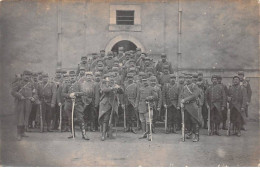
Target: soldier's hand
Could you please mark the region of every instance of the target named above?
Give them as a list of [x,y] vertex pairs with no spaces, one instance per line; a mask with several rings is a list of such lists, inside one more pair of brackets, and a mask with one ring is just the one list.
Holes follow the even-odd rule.
[[59,106],[63,105],[59,102],[58,105]]
[[184,103],[186,101],[183,99],[182,98],[181,103]]
[[30,100],[33,102],[36,100],[32,97],[30,97]]
[[251,103],[249,102],[245,103],[248,105]]
[[225,108],[223,106],[221,110],[224,111]]
[[125,106],[123,103],[121,106],[124,110]]
[[167,108],[167,106],[168,105],[164,104],[164,107]]
[[51,103],[51,108],[54,108],[55,106],[55,104]]
[[69,97],[72,98],[76,98],[75,93],[70,93]]
[[180,107],[177,107],[177,110],[180,110]]
[[208,111],[210,108],[208,104],[207,107]]
[[231,97],[229,97],[227,98],[229,102],[231,101]]
[[159,108],[158,106],[157,111],[160,111],[160,107]]
[[246,110],[243,108],[241,108],[241,111],[244,112]]
[[22,95],[20,99],[23,100],[26,98],[23,96]]

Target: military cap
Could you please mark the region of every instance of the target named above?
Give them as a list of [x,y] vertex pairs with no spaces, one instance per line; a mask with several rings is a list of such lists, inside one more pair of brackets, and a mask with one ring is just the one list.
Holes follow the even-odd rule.
[[129,72],[135,72],[136,70],[136,68],[135,67],[131,67],[130,69],[129,67]]
[[110,50],[107,54],[107,56],[113,56],[113,52],[111,51]]
[[186,73],[185,78],[192,78],[192,75],[191,74],[187,74]]
[[56,74],[56,78],[61,78],[62,77],[61,74]]
[[44,72],[40,71],[36,73],[39,75],[43,75],[41,74]]
[[146,74],[143,72],[139,72],[140,77],[141,76],[144,76]]
[[238,73],[236,74],[240,75],[244,75],[244,72],[242,71],[238,71]]
[[72,70],[70,72],[69,70],[69,75],[76,74],[76,72]]
[[103,68],[104,64],[103,66],[103,63],[99,63],[96,65],[100,68]]
[[217,80],[218,76],[216,75],[212,75],[211,81],[213,78],[216,78]]
[[147,54],[143,52],[140,54],[143,55],[147,56]]
[[85,72],[86,77],[88,75],[94,76],[93,75],[93,73],[91,72]]
[[192,74],[193,79],[194,78],[198,78],[198,74],[197,73],[193,73],[195,74]]
[[62,70],[61,72],[62,74],[66,74],[68,72],[66,70]]
[[124,49],[124,47],[119,47],[118,49],[119,51],[123,51]]
[[166,55],[167,54],[163,53],[162,52],[161,57],[166,57]]
[[136,48],[136,51],[141,51],[141,48]]
[[203,76],[203,73],[202,72],[198,72],[198,76]]
[[66,78],[70,76],[68,74],[64,74],[63,77]]
[[39,75],[37,73],[33,73],[32,75],[33,77],[37,77]]
[[248,82],[250,82],[250,79],[247,77],[245,77],[244,80]]
[[80,65],[80,70],[85,70],[85,67],[81,66]]
[[130,50],[129,53],[132,54],[135,52],[132,50]]
[[101,72],[95,72],[95,74],[93,75],[97,76],[101,76]]
[[23,73],[23,75],[30,75],[28,76],[32,75],[32,72],[28,70],[25,70]]
[[144,77],[143,76],[142,81],[147,81],[147,79],[148,78]]
[[111,76],[109,75],[111,74],[107,73],[102,76],[105,78]]
[[99,51],[101,52],[105,52],[105,50],[103,49],[101,50]]
[[157,80],[155,76],[151,76],[150,79],[150,81],[156,81]]
[[127,75],[128,78],[133,78],[135,76],[133,74],[129,73]]
[[81,56],[81,61],[83,59],[87,59],[87,56]]
[[144,60],[149,61],[150,61],[150,58],[146,56],[144,59]]
[[47,78],[48,76],[47,72],[46,74],[45,72],[43,75],[42,73],[42,78]]
[[99,54],[95,53],[90,54],[93,56],[97,56]]
[[233,79],[237,78],[240,79],[240,77],[236,75],[232,77],[234,78]]
[[112,71],[118,71],[120,69],[117,67],[112,67]]
[[56,68],[56,73],[62,73],[62,72],[61,68]]
[[173,74],[170,74],[170,78],[175,78],[177,77]]
[[119,60],[116,56],[114,59],[114,63],[117,62],[119,62]]
[[180,73],[179,78],[184,78],[185,77],[182,73],[181,75]]
[[125,52],[126,57],[127,56],[130,56],[131,55],[129,51]]

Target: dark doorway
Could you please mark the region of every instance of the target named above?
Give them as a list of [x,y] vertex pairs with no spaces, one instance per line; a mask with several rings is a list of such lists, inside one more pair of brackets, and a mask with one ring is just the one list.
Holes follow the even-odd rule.
[[124,51],[128,51],[131,50],[135,51],[137,47],[135,44],[130,41],[126,40],[123,40],[118,42],[113,46],[111,51],[119,53],[118,52],[118,48],[120,47],[124,47]]

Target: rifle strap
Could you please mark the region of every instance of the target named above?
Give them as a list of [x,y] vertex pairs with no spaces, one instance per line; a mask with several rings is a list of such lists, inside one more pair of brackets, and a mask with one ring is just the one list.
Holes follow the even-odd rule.
[[18,92],[19,93],[31,82],[26,82],[28,83],[24,85]]

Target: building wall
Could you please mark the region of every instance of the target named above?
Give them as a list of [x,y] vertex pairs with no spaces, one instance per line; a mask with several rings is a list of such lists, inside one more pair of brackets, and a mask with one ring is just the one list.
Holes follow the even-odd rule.
[[[139,41],[144,47],[146,51],[153,57],[157,57],[161,52],[166,52],[170,61],[176,66],[177,52],[178,1],[134,1],[128,2],[123,0],[119,1],[62,0],[60,8],[61,22],[61,58],[63,67],[75,67],[80,60],[80,57],[90,52],[97,52],[101,49],[105,49],[109,42],[118,36],[129,36]],[[182,58],[181,66],[187,68],[243,68],[258,69],[259,67],[258,18],[259,14],[257,0],[220,0],[216,1],[200,0],[181,0],[181,7],[183,12],[182,23],[182,40],[181,44]],[[1,103],[1,107],[7,108],[1,111],[5,114],[11,113],[10,109],[12,98],[10,95],[10,84],[12,81],[15,73],[20,73],[26,68],[35,71],[41,70],[53,75],[58,59],[58,0],[4,0],[0,2],[0,24],[1,78],[1,90],[0,97],[5,100]],[[109,31],[109,14],[110,4],[135,4],[141,6],[141,22],[142,32]]]

